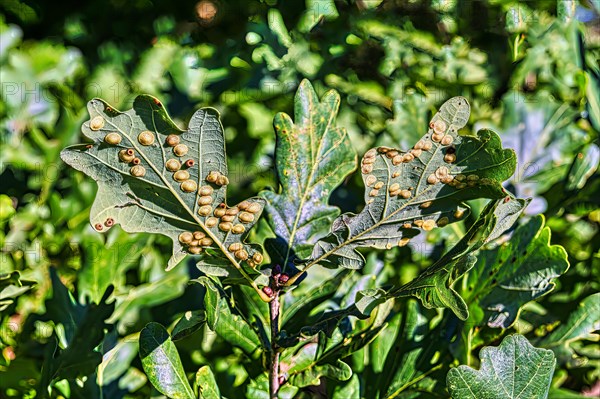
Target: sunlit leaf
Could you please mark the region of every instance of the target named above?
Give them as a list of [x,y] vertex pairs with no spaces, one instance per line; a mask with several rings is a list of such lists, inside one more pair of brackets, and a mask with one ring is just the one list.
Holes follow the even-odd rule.
[[173,254],[167,268],[172,268],[187,254],[208,253],[226,258],[240,271],[243,264],[251,269],[263,260],[262,254],[253,246],[243,243],[243,239],[263,211],[264,199],[252,198],[230,208],[226,204],[226,192],[228,183],[224,135],[218,112],[211,108],[200,109],[192,117],[187,130],[182,130],[172,122],[159,100],[147,95],[137,96],[132,109],[125,112],[118,111],[102,100],[94,99],[87,104],[91,119],[83,124],[83,133],[93,140],[92,144],[69,147],[61,153],[62,159],[75,168],[84,172],[98,182],[98,192],[91,210],[91,223],[97,231],[104,231],[116,224],[120,224],[126,232],[148,232],[168,235],[174,242]]
[[447,378],[447,384],[452,398],[461,399],[471,398],[475,399],[484,398],[494,399],[543,398],[547,397],[556,361],[551,350],[534,348],[525,337],[518,335],[510,335],[503,340],[499,347],[485,347],[480,351],[481,363],[481,370],[475,370],[467,366],[460,366],[449,371]]
[[375,289],[361,292],[357,299],[357,306],[360,302],[362,312],[368,314],[375,305],[393,297],[415,296],[419,298],[425,307],[430,308],[438,307],[451,309],[460,319],[465,320],[469,314],[467,305],[463,299],[452,286],[454,282],[472,268],[477,260],[475,252],[485,244],[494,240],[512,226],[528,204],[528,200],[516,199],[509,196],[504,199],[490,202],[482,212],[477,220],[457,244],[416,278],[404,286],[386,291],[382,289]]
[[600,329],[600,292],[587,297],[579,304],[575,310],[568,315],[568,318],[555,329],[536,343],[537,346],[553,350],[561,363],[571,363],[579,357],[571,346],[575,341],[587,339],[594,341],[598,341],[600,337],[598,333]]
[[199,398],[204,399],[220,399],[221,397],[220,392],[215,379],[213,372],[209,366],[202,366],[196,374],[195,384],[195,388],[199,393]]
[[177,399],[195,399],[196,397],[188,381],[181,362],[178,352],[167,331],[159,324],[154,322],[149,324],[140,332],[139,345],[139,350],[140,356],[144,370],[154,387],[160,392],[170,398]]
[[384,249],[406,245],[409,239],[422,230],[426,231],[461,220],[469,212],[464,200],[476,198],[500,198],[508,195],[500,184],[513,174],[515,167],[515,155],[512,150],[502,149],[498,135],[488,130],[479,131],[477,137],[458,135],[458,130],[468,122],[469,106],[465,98],[457,97],[446,102],[432,119],[429,131],[409,152],[385,147],[370,149],[362,159],[362,168],[366,207],[357,215],[345,213],[334,221],[330,234],[316,244],[310,258],[305,263],[307,268],[317,263],[329,267],[361,268],[364,264],[364,257],[358,252],[358,248],[369,247]]

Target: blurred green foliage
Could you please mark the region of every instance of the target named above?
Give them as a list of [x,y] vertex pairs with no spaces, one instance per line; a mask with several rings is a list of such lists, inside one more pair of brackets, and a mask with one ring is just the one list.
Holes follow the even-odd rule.
[[[337,397],[414,397],[445,396],[445,369],[426,363],[435,356],[414,343],[427,339],[447,342],[436,358],[473,365],[479,349],[514,331],[524,334],[534,345],[555,350],[558,360],[549,397],[599,391],[600,359],[597,319],[570,337],[558,333],[573,322],[571,315],[597,306],[600,286],[600,181],[598,177],[600,116],[600,34],[597,2],[492,0],[360,1],[309,0],[305,2],[251,1],[67,1],[62,3],[10,0],[0,4],[0,66],[1,70],[0,175],[0,309],[0,396],[9,398],[54,397],[146,398],[160,396],[145,377],[136,342],[141,329],[151,320],[187,333],[174,337],[187,376],[197,372],[196,381],[215,381],[224,397],[263,396],[267,382],[250,360],[261,356],[236,347],[235,323],[219,335],[207,328],[181,325],[181,316],[204,309],[205,285],[187,283],[201,275],[192,263],[164,272],[172,248],[165,236],[128,235],[116,228],[100,236],[87,221],[97,185],[60,162],[59,150],[83,139],[79,128],[86,117],[85,102],[99,96],[121,109],[128,109],[137,93],[157,95],[181,126],[198,107],[210,105],[220,110],[227,139],[232,201],[248,197],[267,187],[275,187],[273,116],[280,110],[292,114],[293,94],[302,78],[310,78],[319,94],[333,87],[343,98],[337,124],[348,129],[354,147],[360,154],[374,145],[412,146],[436,108],[448,98],[459,94],[471,99],[470,131],[489,126],[500,133],[504,146],[517,150],[518,168],[507,188],[518,196],[534,198],[529,213],[544,213],[552,243],[564,246],[571,268],[557,280],[554,292],[522,306],[517,322],[506,330],[486,325],[462,324],[450,314],[425,309],[410,299],[379,311],[368,320],[346,319],[346,329],[365,333],[347,338],[339,328],[324,348],[302,346],[302,351],[329,350],[344,361],[290,374],[292,384],[283,385],[282,395]],[[302,317],[315,320],[327,309],[344,309],[355,290],[409,282],[463,234],[477,215],[460,224],[433,231],[420,242],[375,256],[367,253],[367,266],[350,277],[316,269],[288,298],[326,301]],[[264,339],[259,327],[268,317],[262,304],[253,303],[244,287],[227,288],[237,307],[251,310],[253,320],[243,321],[257,343]],[[364,189],[356,175],[332,193],[331,203],[346,211],[360,211]],[[335,352],[344,339],[356,340],[354,353]],[[290,315],[283,326],[292,332],[306,324]],[[254,236],[264,240],[268,228],[262,220]],[[318,387],[306,387],[312,380],[332,376]],[[455,342],[448,342],[452,324],[459,333]],[[225,303],[222,317],[237,320]],[[385,356],[392,347],[401,348],[395,358]],[[348,364],[355,374],[348,380]],[[375,377],[380,385],[368,386]]]

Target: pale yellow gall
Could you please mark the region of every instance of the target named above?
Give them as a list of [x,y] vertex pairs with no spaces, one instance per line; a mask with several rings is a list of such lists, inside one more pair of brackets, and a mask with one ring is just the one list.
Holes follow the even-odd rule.
[[173,147],[179,144],[180,142],[180,138],[179,136],[174,134],[171,134],[166,137],[165,142],[167,145]]
[[446,226],[449,222],[449,221],[448,217],[442,217],[437,221],[437,225],[440,227],[442,227]]
[[187,231],[181,233],[178,238],[181,244],[189,244],[193,239],[193,235],[191,232],[187,232]]
[[197,246],[190,246],[187,250],[190,254],[197,255],[201,253],[202,252],[202,248]]
[[186,192],[193,192],[197,190],[197,184],[195,181],[191,180],[187,180],[181,183],[181,189]]
[[173,148],[173,152],[175,155],[180,157],[186,155],[189,149],[188,148],[185,144],[178,144]]
[[178,182],[182,182],[189,179],[190,175],[186,170],[180,170],[176,172],[175,172],[173,176],[174,180]]
[[199,191],[199,194],[203,196],[210,196],[213,192],[213,188],[209,186],[202,186]]
[[441,144],[445,146],[451,145],[453,141],[453,137],[450,135],[445,135],[441,140]]
[[405,246],[409,243],[410,239],[405,237],[400,240],[399,239],[398,246],[401,247]]
[[219,220],[215,217],[208,217],[205,222],[205,225],[210,228],[211,228],[217,225],[218,221]]
[[138,140],[141,144],[146,146],[151,145],[155,142],[155,137],[153,133],[149,131],[142,131],[138,136]]
[[244,261],[248,259],[248,254],[243,248],[242,250],[236,251],[235,254],[234,254],[237,259]]
[[101,129],[104,127],[105,121],[103,117],[101,116],[97,116],[93,118],[92,118],[90,122],[90,129],[96,131]]
[[142,177],[145,175],[146,171],[144,167],[140,165],[134,165],[130,170],[131,175],[135,176],[136,177]]
[[240,250],[243,249],[243,244],[239,243],[233,243],[229,245],[228,250],[232,252],[235,252]]
[[213,244],[213,240],[212,239],[208,237],[205,237],[200,240],[200,245],[205,246],[203,247],[210,246]]
[[219,229],[226,232],[231,230],[233,226],[231,222],[222,222],[220,223],[219,224]]
[[255,213],[259,212],[262,208],[261,204],[256,202],[252,203],[251,204],[247,209],[248,212]]
[[244,232],[245,231],[245,227],[241,224],[237,224],[232,227],[232,232],[236,234],[240,234]]
[[254,216],[252,213],[246,212],[241,212],[238,219],[244,223],[248,223],[253,222],[255,217]]
[[115,132],[110,132],[112,133],[108,133],[104,138],[104,141],[108,144],[112,145],[116,145],[120,143],[121,143],[122,139],[121,135]]
[[369,187],[373,185],[377,180],[376,176],[372,175],[368,175],[365,179],[365,185]]
[[213,208],[209,205],[203,205],[198,208],[198,214],[202,216],[207,216],[211,213],[212,209]]
[[264,258],[262,254],[258,252],[257,252],[253,254],[252,259],[256,264],[260,264],[263,262]]
[[208,205],[212,203],[213,199],[211,196],[201,196],[198,200],[198,204],[201,205]]
[[125,150],[125,149],[119,151],[119,158],[121,161],[129,163],[130,162],[135,158],[135,155],[129,150]]
[[429,231],[436,227],[436,224],[434,220],[430,219],[429,220],[425,220],[422,225],[422,229],[426,231]]
[[165,165],[166,169],[172,172],[176,172],[177,171],[181,168],[181,164],[178,160],[174,159],[168,159]]

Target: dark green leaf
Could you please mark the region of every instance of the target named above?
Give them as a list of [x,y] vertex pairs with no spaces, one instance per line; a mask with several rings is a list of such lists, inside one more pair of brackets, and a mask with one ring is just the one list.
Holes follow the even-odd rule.
[[178,352],[167,331],[159,324],[154,322],[149,324],[140,332],[139,345],[140,356],[144,370],[153,386],[160,392],[170,398],[177,399],[195,399],[196,397],[189,383],[181,362]]
[[[92,375],[102,360],[102,355],[98,349],[105,336],[105,331],[111,327],[106,321],[114,311],[115,303],[106,303],[113,290],[106,291],[98,304],[94,303],[83,305],[79,304],[63,284],[54,269],[50,269],[53,293],[51,298],[45,302],[46,312],[44,319],[50,320],[63,327],[56,330],[61,333],[60,340],[55,336],[51,338],[56,342],[47,346],[43,369],[43,375],[39,385],[44,389],[54,380],[67,379]],[[66,347],[58,346],[59,342],[66,343]]]
[[229,343],[242,349],[246,354],[251,355],[261,347],[261,342],[257,334],[243,317],[238,314],[234,314],[229,304],[229,299],[220,286],[208,278],[205,277],[195,280],[207,288],[207,293],[204,304],[206,311],[207,323],[210,328]]
[[485,313],[485,318],[481,322],[491,327],[509,328],[516,320],[520,308],[528,302],[546,294],[554,288],[553,279],[566,272],[569,266],[566,250],[558,245],[550,245],[550,227],[544,227],[544,217],[540,215],[533,218],[527,223],[519,227],[513,234],[510,240],[491,250],[480,251],[475,267],[468,274],[467,287],[463,295],[471,310],[476,308]]
[[313,385],[319,385],[321,377],[324,377],[340,381],[347,381],[352,375],[352,369],[345,363],[338,359],[331,364],[327,364],[315,365],[291,376],[289,380],[290,384],[300,388]]
[[476,399],[485,398],[492,399],[543,398],[547,397],[556,361],[551,350],[534,348],[525,337],[518,335],[509,335],[502,342],[499,347],[485,347],[480,351],[481,367],[478,371],[466,366],[460,366],[449,371],[447,379],[448,388],[452,397],[458,399],[464,399],[471,398]]
[[575,351],[571,348],[571,344],[578,340],[589,339],[594,341],[598,341],[600,335],[596,332],[600,329],[600,293],[596,293],[585,298],[574,311],[570,313],[566,321],[536,343],[537,346],[544,348],[552,349],[560,361],[570,363],[577,357]]
[[439,307],[451,309],[460,319],[465,320],[468,316],[468,309],[466,304],[459,294],[452,288],[453,283],[471,268],[476,263],[476,258],[473,253],[483,245],[497,238],[505,231],[512,226],[526,206],[529,201],[508,197],[504,199],[490,202],[482,212],[476,221],[461,240],[437,261],[409,283],[401,287],[386,291],[382,289],[375,289],[361,292],[356,298],[361,309],[368,313],[376,305],[394,297],[417,296],[427,308]]
[[184,338],[194,333],[206,323],[206,310],[198,310],[196,311],[187,311],[181,318],[174,327],[172,333],[172,340],[178,340]]

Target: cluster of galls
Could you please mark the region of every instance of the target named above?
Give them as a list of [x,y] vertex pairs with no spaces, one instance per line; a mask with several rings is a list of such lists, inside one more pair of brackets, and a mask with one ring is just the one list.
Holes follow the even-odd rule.
[[212,201],[213,203],[212,190],[211,186],[204,186],[199,190],[200,195],[198,202],[199,207],[197,213],[201,216],[207,217],[204,223],[209,229],[218,225],[219,230],[226,232],[231,232],[235,234],[240,234],[244,233],[246,228],[243,224],[248,224],[255,221],[255,214],[261,211],[262,207],[259,203],[247,201],[242,202],[236,206],[229,208],[223,203],[219,204],[213,210]]
[[262,290],[267,296],[272,297],[274,296],[275,292],[280,290],[289,280],[289,274],[283,273],[280,265],[275,265],[272,270],[270,281],[270,285],[262,288]]
[[201,231],[197,231],[191,232],[187,231],[183,232],[179,235],[179,240],[181,244],[185,247],[188,252],[192,254],[198,254],[202,252],[204,248],[209,247],[213,244],[213,240],[209,237],[207,237],[205,233]]

